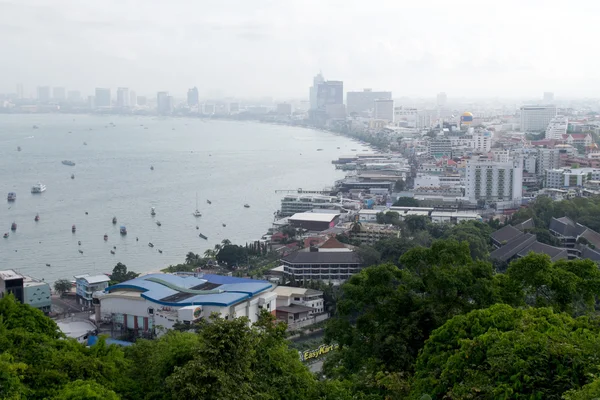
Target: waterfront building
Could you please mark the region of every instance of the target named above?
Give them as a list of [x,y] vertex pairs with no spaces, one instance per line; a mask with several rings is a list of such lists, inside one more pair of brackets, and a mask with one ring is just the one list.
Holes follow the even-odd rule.
[[246,317],[252,322],[256,322],[261,310],[265,310],[275,316],[277,294],[272,292],[273,285],[266,281],[199,273],[182,273],[178,274],[149,274],[105,288],[94,293],[96,320],[112,324],[114,330],[124,332],[128,330],[132,331],[138,336],[150,337],[159,336],[163,333],[158,327],[169,329],[176,323],[191,324],[200,319],[208,319],[213,313],[225,319],[240,317]]
[[95,107],[98,108],[106,108],[111,107],[111,89],[107,88],[96,88],[95,91]]
[[51,312],[51,292],[49,284],[43,281],[28,276],[22,275],[13,270],[0,271],[0,297],[3,297],[9,293],[13,295],[17,301],[39,309],[45,313]]
[[110,279],[106,274],[95,275],[84,274],[80,275],[74,276],[76,283],[76,293],[77,303],[85,307],[89,307],[92,305],[93,297],[93,293],[97,291],[101,291],[107,288]]
[[338,223],[340,215],[336,213],[319,213],[306,212],[302,213],[297,213],[289,217],[288,220],[292,227],[313,231],[323,231],[333,227]]
[[279,215],[282,217],[288,217],[297,213],[301,213],[309,211],[315,208],[335,208],[338,204],[338,198],[333,196],[313,195],[286,195],[281,201],[281,209]]
[[117,90],[117,107],[128,107],[130,101],[129,88],[119,87]]
[[17,98],[20,99],[24,99],[24,87],[22,83],[18,83],[16,89]]
[[187,96],[187,104],[189,108],[193,108],[196,107],[196,109],[199,105],[199,93],[197,87],[193,87],[193,88],[188,89]]
[[170,98],[168,92],[158,92],[157,95],[157,113],[160,115],[166,115],[170,114],[172,110],[172,106]]
[[67,96],[67,100],[70,102],[79,102],[82,100],[81,93],[82,92],[74,90],[72,91],[68,91]]
[[547,126],[546,131],[545,138],[550,139],[563,140],[563,135],[567,135],[568,123],[568,118],[564,116],[557,116],[552,118]]
[[321,83],[317,87],[317,110],[327,115],[327,107],[335,106],[331,108],[337,111],[343,104],[343,81],[326,81]]
[[208,115],[213,115],[215,112],[215,105],[213,104],[205,104],[207,103],[203,104],[203,114]]
[[135,91],[131,90],[130,89],[129,98],[129,105],[130,107],[134,107],[137,106],[137,96]]
[[37,98],[38,102],[45,103],[49,102],[51,98],[50,90],[50,86],[41,86],[37,88]]
[[66,91],[65,87],[54,87],[52,96],[53,100],[58,101],[62,101],[66,100]]
[[[375,108],[375,100],[392,100],[392,92],[380,91],[375,92],[370,89],[365,89],[362,91],[355,91],[347,92],[346,97],[347,112],[349,115],[356,114],[360,116],[368,116]],[[389,120],[393,122],[393,119]]]
[[507,162],[502,162],[481,158],[471,158],[466,161],[465,184],[465,195],[471,203],[477,203],[478,201],[497,202],[509,202],[520,201],[522,197],[522,183],[523,175],[522,160],[519,156]]
[[374,113],[374,118],[384,120],[390,123],[394,123],[394,102],[392,99],[386,100],[388,99],[378,99],[373,103],[375,104]]
[[319,85],[323,83],[324,82],[324,78],[322,74],[321,72],[313,78],[313,84],[310,88],[309,92],[310,106],[310,110],[317,110],[318,106],[317,96],[318,90]]
[[336,239],[332,237],[318,247],[312,246],[290,254],[283,257],[280,261],[284,268],[284,276],[289,280],[293,279],[298,282],[303,281],[305,282],[318,280],[337,285],[342,283],[348,279],[354,274],[359,272],[362,264],[359,256],[346,245],[342,244]]
[[521,127],[521,132],[545,132],[551,120],[556,117],[557,111],[555,105],[531,105],[529,106],[524,106],[520,108],[521,116],[520,115]]

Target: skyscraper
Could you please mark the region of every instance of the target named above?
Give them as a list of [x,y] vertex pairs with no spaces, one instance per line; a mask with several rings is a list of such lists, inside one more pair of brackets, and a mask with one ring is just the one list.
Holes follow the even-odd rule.
[[522,159],[518,157],[506,162],[499,162],[476,158],[468,159],[466,163],[466,196],[472,204],[482,200],[493,202],[502,201],[513,201],[522,199],[523,176]]
[[187,101],[188,107],[193,108],[198,106],[199,102],[199,95],[197,87],[193,87],[188,90],[187,95]]
[[375,92],[370,89],[364,89],[363,91],[357,92],[347,92],[346,96],[347,110],[348,114],[356,113],[361,116],[365,116],[375,108],[375,101],[379,99],[384,100],[392,100],[392,92]]
[[317,102],[317,98],[318,86],[322,83],[324,82],[324,78],[322,74],[321,72],[313,78],[313,86],[311,86],[309,91],[310,107],[311,110],[316,110],[318,107]]
[[552,105],[540,105],[535,106],[524,106],[520,108],[521,114],[520,120],[521,122],[521,132],[541,132],[546,130],[550,122],[557,114],[556,106]]
[[394,100],[390,99],[378,99],[374,101],[375,108],[374,109],[374,118],[387,121],[391,123],[394,122]]
[[17,89],[16,94],[17,92],[17,98],[19,99],[23,99],[24,97],[24,90],[23,85],[24,84],[21,83],[17,84]]
[[48,86],[42,86],[37,88],[37,97],[38,101],[43,103],[51,101],[50,100],[50,87]]
[[130,99],[129,90],[128,88],[120,87],[117,90],[117,107],[128,107]]
[[168,92],[158,92],[157,95],[157,113],[160,115],[165,115],[170,114],[171,110],[171,107]]
[[63,87],[54,87],[53,90],[53,100],[62,101],[66,100],[66,89]]
[[96,88],[95,91],[95,107],[99,108],[104,107],[111,107],[111,90],[107,88]]

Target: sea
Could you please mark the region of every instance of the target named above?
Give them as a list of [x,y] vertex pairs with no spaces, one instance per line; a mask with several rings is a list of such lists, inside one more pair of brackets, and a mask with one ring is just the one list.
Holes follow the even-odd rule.
[[[286,190],[322,190],[345,176],[330,162],[340,156],[369,150],[351,139],[324,131],[281,125],[217,120],[103,115],[32,114],[0,114],[0,202],[0,234],[9,233],[9,238],[0,238],[0,270],[10,269],[51,283],[58,279],[73,279],[73,275],[109,273],[119,261],[135,272],[157,271],[170,265],[184,262],[185,256],[190,251],[200,254],[225,239],[241,245],[261,238],[271,226]],[[48,189],[40,194],[31,194],[31,187],[40,181]],[[16,202],[7,202],[7,192],[17,192]],[[198,219],[192,215],[197,206],[202,214]],[[63,160],[74,161],[74,167],[62,164]],[[126,226],[126,236],[119,233],[121,226]],[[12,222],[18,224],[15,231],[10,230]],[[156,209],[156,216],[151,216],[151,207]],[[208,240],[199,238],[201,232]],[[37,213],[41,219],[33,221]]]

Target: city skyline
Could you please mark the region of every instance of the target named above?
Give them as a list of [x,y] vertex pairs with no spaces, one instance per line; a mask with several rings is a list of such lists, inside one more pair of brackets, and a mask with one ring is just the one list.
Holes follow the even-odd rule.
[[[129,2],[124,4],[57,0],[49,6],[38,0],[0,1],[0,43],[3,49],[3,63],[0,67],[0,92],[14,92],[16,82],[30,88],[40,85],[73,88],[89,94],[96,87],[129,87],[146,94],[167,90],[182,97],[191,85],[196,85],[204,97],[253,97],[304,98],[308,79],[321,69],[328,79],[344,81],[346,91],[358,91],[364,88],[391,91],[398,96],[431,97],[442,91],[461,97],[537,97],[544,91],[560,93],[562,97],[582,97],[595,95],[600,85],[594,73],[600,62],[592,56],[574,64],[565,53],[583,53],[593,46],[593,18],[600,5],[586,2],[586,8],[566,7],[545,3],[528,4],[514,1],[485,5],[472,1],[447,2],[431,1],[418,4],[401,4],[389,1],[374,6],[355,1],[287,3],[230,1],[225,4],[200,4],[184,1],[178,4]],[[334,26],[331,18],[345,22]],[[563,33],[577,32],[576,39]]]

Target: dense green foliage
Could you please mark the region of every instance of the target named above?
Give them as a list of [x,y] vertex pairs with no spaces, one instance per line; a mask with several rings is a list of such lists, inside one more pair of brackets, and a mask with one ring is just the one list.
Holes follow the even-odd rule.
[[418,200],[412,197],[399,197],[393,204],[393,206],[406,207],[419,207],[419,203],[420,204]]
[[70,281],[66,279],[60,279],[54,282],[54,290],[61,295],[70,291],[71,291],[72,285]]
[[111,280],[110,284],[115,284],[119,283],[136,278],[139,274],[132,271],[128,271],[126,265],[118,262],[114,268],[110,276]]
[[548,197],[544,196],[539,196],[533,203],[529,204],[527,208],[523,208],[513,215],[511,222],[513,225],[523,222],[529,218],[533,218],[536,228],[547,229],[552,218],[558,218],[566,216],[577,222],[586,226],[593,230],[600,232],[600,197],[578,197],[573,199],[560,201],[554,201]]

